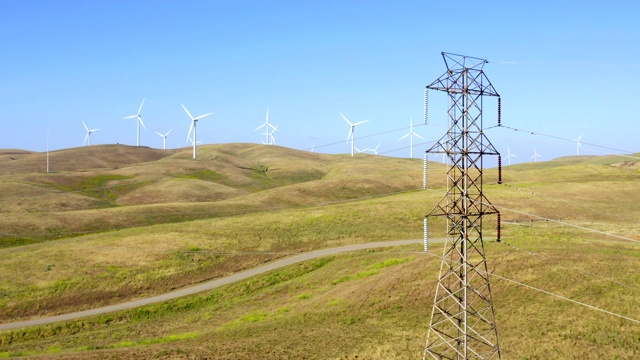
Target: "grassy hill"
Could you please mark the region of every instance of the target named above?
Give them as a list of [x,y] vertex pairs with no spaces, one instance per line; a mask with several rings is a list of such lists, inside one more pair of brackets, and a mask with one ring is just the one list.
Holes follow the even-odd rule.
[[328,155],[298,151],[275,146],[262,146],[251,144],[226,144],[222,145],[201,146],[199,158],[194,162],[189,149],[169,151],[119,145],[94,146],[64,150],[52,157],[52,166],[57,172],[44,174],[45,155],[37,153],[24,154],[0,172],[0,191],[8,196],[0,197],[0,228],[5,229],[0,236],[0,246],[11,246],[62,238],[70,235],[135,227],[145,225],[236,215],[299,206],[306,206],[418,188],[422,185],[420,167],[417,160],[400,159],[362,155],[355,158],[345,155]]
[[[189,149],[167,151],[123,146],[98,146],[65,150],[55,174],[32,169],[44,159],[39,153],[15,152],[8,169],[0,172],[3,242],[0,259],[0,321],[5,322],[68,312],[156,294],[239,271],[293,253],[354,243],[422,237],[422,218],[443,196],[445,175],[443,164],[430,163],[429,191],[422,191],[422,161],[366,155],[327,155],[252,144],[220,144],[201,147],[198,160],[191,159]],[[0,354],[76,358],[178,358],[201,357],[218,359],[287,358],[331,359],[420,357],[424,347],[442,245],[432,244],[431,257],[415,246],[360,252],[310,261],[196,296],[100,317],[0,333]],[[553,220],[640,240],[640,195],[637,191],[640,170],[622,157],[571,157],[551,161],[506,166],[503,185],[496,184],[494,170],[485,171],[487,198],[502,211],[504,243],[493,242],[495,223],[487,218],[485,236],[490,269],[499,275],[635,319],[640,319],[639,243],[559,224]],[[633,358],[640,355],[640,324],[558,299],[494,277],[492,285],[503,358]],[[441,237],[444,230],[440,219],[429,222],[433,237]],[[93,159],[83,159],[91,147]]]

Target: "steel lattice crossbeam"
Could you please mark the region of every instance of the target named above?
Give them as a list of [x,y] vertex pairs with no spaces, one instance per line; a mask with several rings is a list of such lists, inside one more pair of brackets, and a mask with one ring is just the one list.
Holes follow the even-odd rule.
[[483,195],[483,155],[500,155],[482,132],[482,100],[484,96],[499,96],[482,70],[485,60],[465,56],[442,53],[448,71],[426,88],[448,93],[450,105],[448,111],[450,126],[448,132],[426,153],[443,153],[447,155],[451,165],[447,172],[448,190],[445,196],[427,216],[444,216],[447,220],[447,238],[437,286],[425,352],[425,358],[452,359],[482,359],[501,358],[483,240],[483,215],[499,213]]

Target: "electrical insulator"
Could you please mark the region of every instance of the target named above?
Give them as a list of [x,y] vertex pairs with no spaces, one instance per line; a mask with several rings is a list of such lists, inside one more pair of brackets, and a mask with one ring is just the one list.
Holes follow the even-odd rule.
[[500,213],[497,213],[497,242],[501,242],[501,217]]
[[498,184],[502,184],[502,166],[501,155],[498,155]]
[[424,112],[424,125],[427,125],[428,121],[428,89],[425,89],[425,98],[424,103],[425,107]]
[[423,189],[426,190],[428,183],[427,185],[428,177],[428,155],[425,151],[424,157],[424,161],[423,178]]
[[498,126],[501,126],[501,99],[502,98],[498,97]]
[[428,253],[428,224],[427,217],[425,217],[424,220],[424,249],[425,253]]

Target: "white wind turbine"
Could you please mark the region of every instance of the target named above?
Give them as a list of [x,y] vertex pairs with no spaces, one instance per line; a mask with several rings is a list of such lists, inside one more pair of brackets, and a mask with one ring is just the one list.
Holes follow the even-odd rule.
[[350,126],[350,130],[347,139],[347,143],[351,138],[351,152],[352,158],[354,155],[354,151],[355,147],[354,142],[354,129],[355,127],[364,123],[368,122],[368,120],[361,121],[353,124],[341,113],[340,114],[344,119]]
[[125,117],[123,119],[137,118],[137,141],[136,146],[140,146],[140,125],[141,123],[143,127],[146,131],[146,127],[142,121],[142,117],[140,114],[142,107],[144,103],[145,99],[143,99],[143,100],[136,115]]
[[[265,123],[260,126],[253,131],[256,131],[266,126],[265,131],[265,142],[264,140],[262,144],[271,145],[271,141],[273,138],[272,134],[273,134],[274,129],[278,126],[275,126],[269,123],[268,118],[268,114],[269,110],[267,108],[266,119]],[[272,129],[271,132],[268,130]]]
[[410,132],[399,139],[399,141],[402,140],[408,136],[410,137],[410,157],[412,160],[413,156],[413,140],[412,142],[413,136],[416,136],[424,140],[420,135],[412,131],[412,116],[410,119]]
[[271,145],[275,145],[276,144],[275,139],[273,135],[274,132],[277,131],[278,131],[277,126],[278,125],[272,126],[270,123],[269,125],[273,127],[272,128],[270,132],[271,133],[268,133],[269,138],[270,142],[269,144]]
[[376,155],[378,155],[378,152],[377,151],[380,145],[381,145],[380,143],[373,149],[368,149],[371,151]]
[[506,157],[507,162],[508,160],[508,165],[511,165],[510,162],[511,157],[517,157],[517,156],[511,153],[510,152],[509,148],[507,149],[508,155]]
[[[82,122],[87,133],[86,134],[83,144],[83,147],[85,144],[90,145],[91,145],[91,134],[94,132],[100,130],[98,129],[88,129],[88,128],[84,122],[83,120]],[[88,140],[88,144],[87,142]]]
[[196,129],[197,121],[203,118],[212,114],[213,113],[208,113],[194,118],[189,112],[183,104],[181,103],[182,106],[185,111],[192,121],[191,124],[187,138],[188,141],[190,138],[191,133],[193,130],[193,137],[192,141],[193,145],[193,158],[196,159],[196,149],[198,142],[197,143],[196,133]]
[[577,155],[579,155],[579,151],[582,146],[580,142],[580,140],[583,135],[582,133],[577,139],[573,140],[574,141],[576,142],[576,147]]
[[162,134],[156,131],[157,134],[163,138],[163,149],[166,149],[166,139],[168,135],[172,130],[173,129],[169,130],[166,134]]
[[356,146],[355,149],[358,153],[361,153],[366,152],[372,150],[368,148],[362,149],[362,150],[357,148]]
[[537,162],[537,158],[541,158],[541,155],[538,154],[534,146],[534,155],[530,158],[535,162]]

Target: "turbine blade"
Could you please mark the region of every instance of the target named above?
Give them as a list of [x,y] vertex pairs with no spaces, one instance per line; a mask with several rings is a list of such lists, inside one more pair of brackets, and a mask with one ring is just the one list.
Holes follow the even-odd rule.
[[144,102],[145,102],[145,98],[143,98],[143,100],[139,108],[137,115],[139,115],[143,106]]
[[194,119],[194,120],[198,120],[205,117],[210,115],[214,113],[209,113],[207,114],[201,115],[195,118]]
[[409,133],[405,135],[399,139],[399,141],[402,140],[408,136],[412,134],[410,133]]
[[84,122],[83,120],[82,122],[87,132],[89,131],[89,130],[85,123]]
[[351,124],[349,120],[341,113],[340,114],[349,125],[353,126],[353,124]]
[[255,129],[254,131],[256,131],[269,124],[266,123],[264,124],[263,124]]
[[142,117],[138,115],[138,119],[139,121],[142,125],[145,130],[146,130],[146,128],[142,120]]
[[121,119],[126,119],[135,118],[139,115],[131,115],[133,116],[128,116]]
[[164,137],[168,136],[168,135],[172,130],[172,129],[168,131],[164,136]]
[[353,135],[353,126],[351,126],[350,129],[348,136],[346,141],[348,142]]
[[85,137],[83,142],[83,146],[85,145],[89,136],[89,133],[87,133]]
[[189,141],[191,139],[190,136],[191,133],[193,129],[193,125],[194,123],[192,120],[191,125],[188,133],[187,140],[185,141]]
[[193,116],[192,116],[183,104],[181,102],[181,104],[183,108],[190,118],[190,119],[194,120]]
[[412,134],[416,136],[419,138],[423,139],[424,141],[424,138],[419,135],[420,134],[414,133]]
[[164,135],[156,131],[156,132],[159,136],[164,137]]
[[361,121],[357,123],[353,124],[353,126],[356,126],[367,122],[370,120],[364,120],[366,121]]

